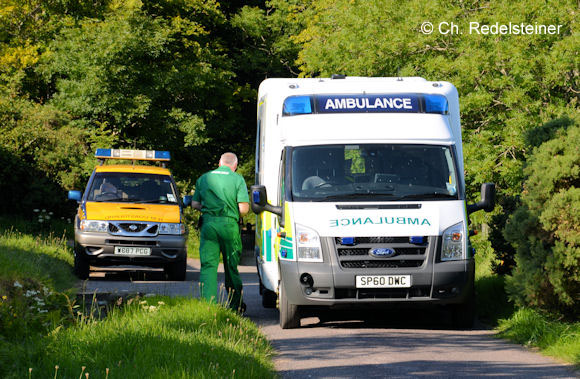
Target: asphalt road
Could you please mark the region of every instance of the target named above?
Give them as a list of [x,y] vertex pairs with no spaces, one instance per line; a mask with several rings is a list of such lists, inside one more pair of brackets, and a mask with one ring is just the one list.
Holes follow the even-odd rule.
[[[261,304],[255,267],[249,265],[239,267],[244,284],[244,300],[248,306],[246,316],[256,322],[271,341],[278,354],[274,361],[281,377],[290,378],[429,377],[482,377],[491,376],[537,378],[579,378],[580,374],[569,366],[558,362],[525,348],[493,337],[494,332],[478,324],[473,330],[463,331],[452,330],[448,322],[448,314],[444,311],[427,312],[414,310],[345,315],[346,320],[320,324],[317,318],[303,319],[301,329],[283,330],[278,326],[278,311],[274,309],[264,309]],[[199,296],[199,261],[189,260],[187,282],[163,282],[161,272],[121,269],[92,272],[90,280],[83,283],[83,290],[88,293],[101,292],[119,293],[128,292],[153,293],[174,296]]]

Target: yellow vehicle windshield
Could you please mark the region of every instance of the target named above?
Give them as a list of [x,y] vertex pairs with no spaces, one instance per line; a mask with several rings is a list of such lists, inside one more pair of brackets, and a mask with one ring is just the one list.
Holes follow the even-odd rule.
[[88,194],[87,201],[102,202],[119,202],[142,203],[173,204],[178,204],[177,192],[174,184],[170,176],[166,175],[146,173],[124,172],[97,172],[94,177]]

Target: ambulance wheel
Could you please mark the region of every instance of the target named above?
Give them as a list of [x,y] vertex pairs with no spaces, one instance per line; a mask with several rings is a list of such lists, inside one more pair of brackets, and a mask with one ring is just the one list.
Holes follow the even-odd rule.
[[289,303],[285,293],[284,283],[282,280],[280,284],[279,302],[280,324],[281,329],[291,329],[300,327],[300,319],[299,306],[294,304]]
[[263,288],[262,291],[262,304],[264,308],[276,308],[276,305],[277,297],[276,293],[272,291],[265,288]]
[[90,270],[90,265],[86,257],[83,256],[82,253],[77,252],[77,250],[75,247],[74,266],[74,273],[80,280],[85,280],[89,278]]
[[186,278],[186,274],[187,264],[186,260],[168,263],[164,266],[164,272],[168,280],[173,281],[184,281]]

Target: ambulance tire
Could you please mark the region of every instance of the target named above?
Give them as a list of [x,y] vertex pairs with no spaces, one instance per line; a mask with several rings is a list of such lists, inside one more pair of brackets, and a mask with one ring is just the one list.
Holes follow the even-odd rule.
[[276,308],[277,297],[276,293],[272,291],[265,288],[263,288],[262,291],[262,304],[264,308],[269,308],[267,309]]
[[473,327],[474,321],[476,314],[476,303],[475,296],[472,294],[465,303],[451,305],[452,319],[453,327],[459,329],[470,329]]
[[82,253],[77,252],[77,249],[75,245],[74,268],[74,273],[80,280],[85,280],[89,278],[90,270],[90,265],[86,257],[83,256]]
[[279,299],[280,327],[283,329],[292,329],[300,327],[300,310],[298,305],[292,304],[289,303],[285,293],[284,284],[282,280],[280,284]]
[[179,261],[168,263],[164,266],[164,272],[168,280],[173,281],[185,281],[186,277],[187,265],[186,260]]

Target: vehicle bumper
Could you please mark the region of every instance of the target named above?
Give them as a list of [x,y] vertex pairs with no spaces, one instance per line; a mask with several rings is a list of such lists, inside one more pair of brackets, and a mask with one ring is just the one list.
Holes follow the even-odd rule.
[[[281,276],[284,280],[287,297],[290,303],[303,306],[342,308],[388,307],[402,304],[423,306],[432,305],[461,304],[473,295],[475,264],[473,259],[456,261],[438,262],[436,258],[440,243],[434,236],[431,245],[428,249],[425,263],[421,267],[403,268],[383,268],[345,269],[341,267],[332,244],[323,244],[324,263],[310,263],[291,261],[280,261]],[[411,275],[411,288],[356,289],[356,275]],[[312,278],[314,283],[311,287],[300,282],[300,277],[307,272]]]
[[[115,236],[103,233],[88,233],[75,230],[75,254],[81,254],[88,260],[91,265],[100,266],[129,265],[136,265],[152,267],[161,267],[166,263],[181,261],[187,259],[187,249],[186,244],[187,238],[187,234],[181,235],[160,235],[153,237],[133,237]],[[144,256],[128,255],[119,255],[115,254],[115,246],[130,247],[151,248],[151,255]]]

